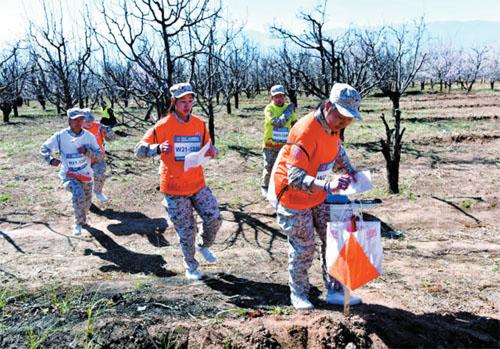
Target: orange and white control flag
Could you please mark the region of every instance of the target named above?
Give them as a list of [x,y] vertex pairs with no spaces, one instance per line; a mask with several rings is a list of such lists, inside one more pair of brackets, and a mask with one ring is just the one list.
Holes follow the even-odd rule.
[[382,256],[382,247],[380,233],[380,222],[376,221],[362,222],[358,222],[355,231],[351,232],[352,223],[349,221],[344,222],[329,222],[327,229],[327,242],[326,261],[328,273],[349,289],[353,291],[381,274]]

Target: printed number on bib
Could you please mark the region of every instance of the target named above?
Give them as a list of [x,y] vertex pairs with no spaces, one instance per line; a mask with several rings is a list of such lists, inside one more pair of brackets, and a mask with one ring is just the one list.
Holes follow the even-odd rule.
[[79,153],[68,153],[70,154],[65,154],[67,161],[68,166],[68,170],[72,172],[78,172],[84,169],[87,165],[87,159],[83,154]]
[[316,177],[316,179],[321,180],[325,180],[328,174],[332,171],[333,167],[333,162],[329,162],[331,163],[322,164],[319,166],[318,171]]
[[196,152],[200,150],[200,146],[201,138],[200,136],[174,136],[174,155],[176,161],[184,161],[186,155],[192,152]]
[[286,143],[288,135],[288,128],[273,128],[272,140],[275,142],[284,143]]

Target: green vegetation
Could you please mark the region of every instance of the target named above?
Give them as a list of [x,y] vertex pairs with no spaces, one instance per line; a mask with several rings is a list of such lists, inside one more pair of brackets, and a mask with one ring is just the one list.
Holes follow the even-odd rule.
[[8,194],[4,193],[0,194],[0,203],[5,203],[10,201],[10,196]]

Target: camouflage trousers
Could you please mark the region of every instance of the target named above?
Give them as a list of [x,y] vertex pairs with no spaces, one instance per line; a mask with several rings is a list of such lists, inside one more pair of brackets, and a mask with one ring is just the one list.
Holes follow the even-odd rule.
[[310,209],[298,210],[289,209],[279,204],[277,208],[277,212],[278,222],[282,230],[288,237],[289,246],[288,261],[289,283],[291,292],[300,296],[307,296],[310,289],[308,271],[312,264],[315,252],[315,230],[321,241],[321,250],[322,272],[323,279],[326,289],[340,289],[342,285],[328,274],[325,260],[327,223],[329,220],[329,207],[324,203]]
[[[222,223],[222,217],[219,210],[217,201],[209,188],[205,186],[196,193],[189,196],[184,196],[164,194],[167,212],[178,236],[181,248],[184,258],[184,265],[187,270],[193,271],[197,269],[199,264],[195,257],[195,244],[200,247],[210,247],[213,243],[217,233]],[[198,229],[194,213],[194,209],[202,219],[202,233],[197,235]]]
[[280,149],[268,148],[264,148],[263,151],[263,166],[264,164],[262,175],[261,183],[261,187],[266,189],[268,188],[272,169],[279,153]]
[[106,162],[104,159],[102,159],[92,164],[92,168],[94,173],[94,184],[93,191],[96,193],[100,193],[102,192],[105,180]]
[[75,224],[86,224],[86,219],[87,215],[92,203],[92,182],[83,182],[77,179],[73,178],[65,178],[62,184],[64,188],[72,193],[72,203],[74,211],[75,220]]

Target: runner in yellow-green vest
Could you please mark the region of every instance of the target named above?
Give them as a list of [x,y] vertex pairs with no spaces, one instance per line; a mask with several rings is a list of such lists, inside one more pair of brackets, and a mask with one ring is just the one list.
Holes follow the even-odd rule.
[[107,106],[107,104],[104,100],[101,104],[102,109],[103,109],[102,113],[102,117],[100,122],[101,124],[109,127],[113,127],[117,124],[117,120],[114,114],[114,112],[112,108]]
[[263,153],[264,165],[261,184],[261,194],[265,197],[267,193],[271,172],[279,151],[286,143],[289,132],[291,128],[297,121],[297,116],[294,110],[295,106],[291,103],[285,103],[286,96],[284,87],[281,85],[275,85],[270,89],[271,97],[271,103],[266,106],[264,111],[265,117],[265,123],[263,145]]

